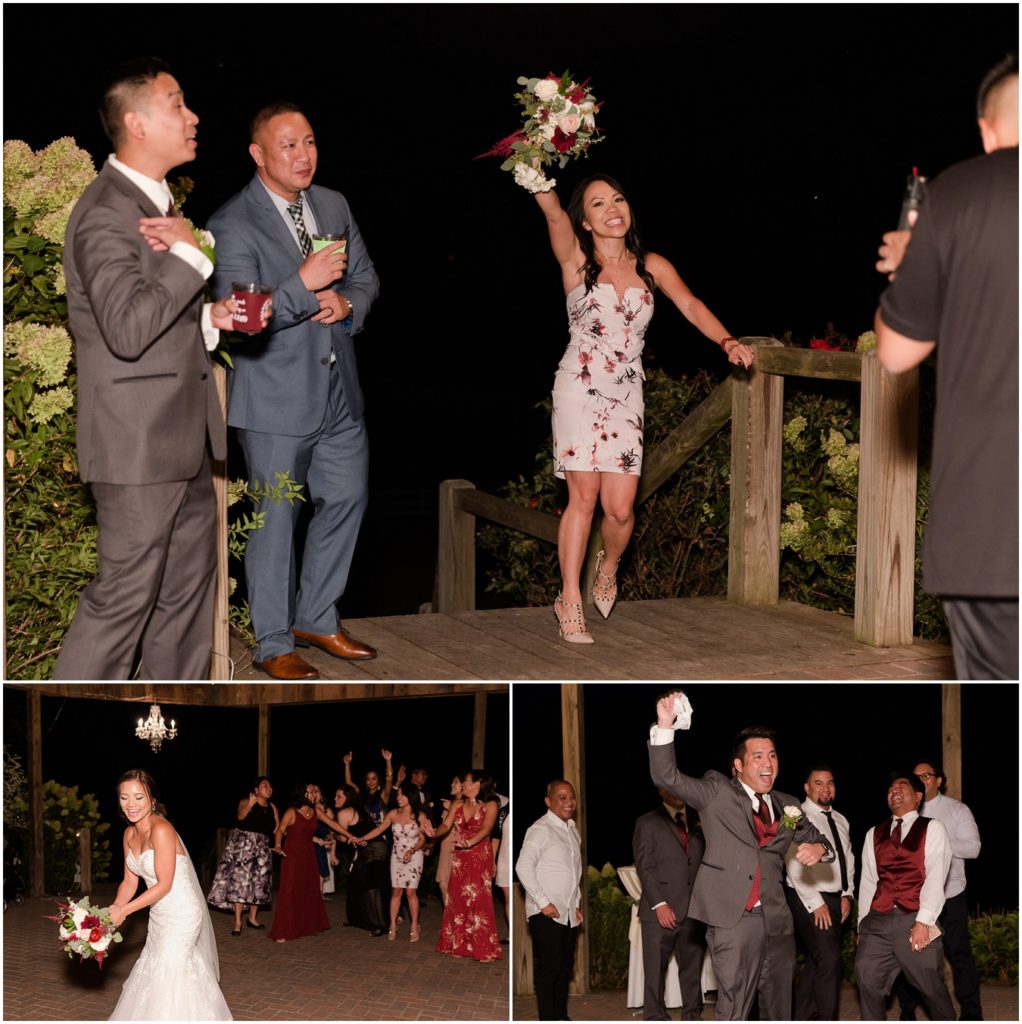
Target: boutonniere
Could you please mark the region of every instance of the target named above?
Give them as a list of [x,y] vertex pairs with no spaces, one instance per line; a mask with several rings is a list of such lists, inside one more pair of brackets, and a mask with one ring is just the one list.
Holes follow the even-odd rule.
[[789,805],[784,807],[781,825],[784,829],[794,830],[802,819],[803,813],[800,807],[796,805]]

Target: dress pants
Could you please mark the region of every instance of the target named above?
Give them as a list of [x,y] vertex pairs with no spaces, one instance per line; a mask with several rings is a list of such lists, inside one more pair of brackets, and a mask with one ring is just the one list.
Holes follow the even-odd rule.
[[[965,891],[946,900],[938,922],[944,933],[941,940],[952,969],[955,996],[960,1006],[960,1020],[982,1020],[979,974],[972,953],[968,927],[968,909]],[[914,1015],[915,1008],[921,1003],[921,996],[902,976],[897,982],[895,988],[903,1014]]]
[[861,1019],[865,1021],[886,1021],[886,999],[900,970],[919,992],[931,1021],[955,1020],[953,1005],[943,979],[943,945],[940,937],[918,953],[910,948],[909,935],[916,918],[915,912],[905,912],[895,909],[885,915],[872,910],[859,924],[859,940],[855,960],[855,968],[861,1011]]
[[943,605],[950,630],[957,679],[969,680],[1017,680],[1019,675],[1018,599],[958,599],[944,598]]
[[569,927],[539,913],[528,918],[532,941],[534,986],[540,1020],[566,1020],[569,985],[573,974],[574,955],[578,929]]
[[807,952],[805,965],[796,983],[793,1020],[837,1020],[841,977],[841,953],[842,927],[840,922],[841,908],[841,897],[839,893],[820,893],[830,912],[832,923],[830,928],[821,929],[816,926],[813,914],[806,910],[796,891],[791,886],[785,885],[785,894],[792,914],[797,936]]
[[94,483],[90,485],[97,507],[99,572],[83,591],[72,623],[64,639],[53,678],[67,680],[130,680],[141,643],[141,678],[148,680],[208,680],[213,628],[213,605],[216,571],[215,500],[209,459],[204,457],[200,471],[189,481],[136,485]]
[[718,986],[715,1020],[747,1020],[758,995],[759,1020],[791,1020],[791,993],[795,962],[794,936],[790,934],[768,935],[762,907],[758,906],[745,912],[737,925],[731,928],[710,926],[707,930],[707,944],[710,951]]
[[677,959],[682,1000],[681,1020],[701,1020],[703,1005],[701,978],[705,947],[705,925],[691,918],[685,918],[673,929],[663,928],[656,919],[641,921],[644,986],[643,1020],[671,1020],[664,998],[664,993],[669,963],[672,955]]
[[[368,501],[368,443],[364,419],[354,420],[348,410],[336,365],[331,365],[328,407],[322,426],[311,435],[291,436],[238,429],[237,435],[246,460],[250,482],[276,484],[276,473],[289,472],[290,478],[303,484],[303,502],[262,500],[256,511],[265,515],[263,526],[250,534],[246,550],[245,569],[252,623],[258,644],[257,660],[264,660],[294,651],[293,627],[312,634],[334,634],[339,627],[336,605],[344,593],[359,531]],[[305,538],[299,581],[297,575],[294,533],[302,505],[308,503],[314,512]]]

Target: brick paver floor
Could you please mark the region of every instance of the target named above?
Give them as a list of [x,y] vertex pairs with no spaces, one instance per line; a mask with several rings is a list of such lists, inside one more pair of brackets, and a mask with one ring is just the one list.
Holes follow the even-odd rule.
[[[625,992],[596,992],[589,996],[569,996],[569,1016],[574,1020],[599,1020],[638,1021],[642,1019],[642,1008],[627,1008]],[[1019,1021],[1018,988],[1013,986],[985,986],[981,987],[981,998],[985,1020]],[[853,986],[843,983],[840,998],[839,1019],[843,1021],[861,1021],[857,992]],[[524,1021],[537,1019],[536,1002],[533,996],[515,996],[513,1019]],[[713,1020],[713,1006],[708,1004],[703,1011],[703,1020]],[[887,1013],[887,1020],[898,1020],[897,1003]],[[673,1020],[680,1018],[680,1008],[670,1011]],[[920,1010],[917,1014],[918,1019],[927,1020]]]
[[[441,915],[440,898],[431,898],[422,908],[422,941],[410,944],[407,922],[393,942],[344,926],[344,895],[326,905],[332,929],[317,936],[281,944],[268,941],[266,934],[245,928],[239,938],[232,937],[233,914],[212,913],[219,951],[222,989],[235,1020],[508,1020],[510,956],[490,965],[434,953]],[[57,925],[42,916],[57,912],[52,900],[30,899],[20,906],[8,906],[3,919],[3,1019],[8,1020],[107,1020],[145,940],[145,920],[130,921],[122,944],[116,947],[100,972],[95,963],[77,963],[62,954],[57,938]],[[96,886],[92,901],[101,905],[112,901],[113,891]],[[505,935],[502,911],[498,901],[498,926]],[[273,912],[261,913],[260,920],[270,925]]]

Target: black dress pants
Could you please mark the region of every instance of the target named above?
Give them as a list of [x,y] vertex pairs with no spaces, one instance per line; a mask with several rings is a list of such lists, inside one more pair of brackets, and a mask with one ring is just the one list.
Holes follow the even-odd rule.
[[794,999],[794,1019],[799,1021],[814,1020],[837,1020],[841,974],[841,898],[839,893],[820,893],[830,912],[832,924],[830,928],[821,929],[816,926],[813,915],[807,911],[794,889],[785,884],[785,892],[792,915],[797,935],[806,953],[806,963],[796,983]]
[[540,1020],[566,1020],[568,1016],[567,1009],[568,991],[573,972],[574,955],[577,930],[539,913],[528,918],[532,941],[534,984]]

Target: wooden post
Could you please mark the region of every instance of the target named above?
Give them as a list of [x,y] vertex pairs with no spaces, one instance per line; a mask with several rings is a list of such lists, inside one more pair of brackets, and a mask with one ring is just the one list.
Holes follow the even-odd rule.
[[444,614],[475,610],[475,538],[476,516],[461,510],[456,500],[460,490],[475,490],[474,484],[465,480],[444,480],[439,487],[439,541],[438,545],[436,611]]
[[[217,567],[215,591],[212,651],[209,676],[210,680],[229,680],[232,674],[229,653],[229,591],[227,525],[227,466],[224,460],[212,460],[212,468],[216,507],[216,537]],[[223,366],[215,365],[212,370],[221,409],[226,420],[226,371]]]
[[516,881],[513,885],[512,941],[514,996],[534,995],[533,970],[533,956],[531,936],[527,925],[524,888]]
[[[783,378],[757,370],[755,362],[744,379],[735,372],[733,379],[730,522],[729,540],[728,599],[742,605],[777,604],[779,587],[780,541],[781,448],[783,420]],[[781,344],[773,339],[757,340],[756,349]]]
[[33,897],[42,896],[45,888],[42,792],[42,780],[41,695],[38,690],[29,690],[27,704],[27,728],[29,828],[29,895]]
[[[581,844],[582,881],[582,906],[584,916],[588,916],[586,873],[587,869],[587,857],[585,801],[583,696],[581,684],[562,683],[561,688],[562,751],[563,777],[573,785],[577,798],[575,822]],[[583,927],[577,929],[574,972],[569,991],[575,994],[586,994],[589,989],[589,957],[587,928]]]
[[91,893],[92,886],[91,863],[91,829],[86,826],[81,829],[78,834],[79,842],[79,859],[80,891],[84,894]]
[[947,795],[960,800],[963,792],[962,777],[961,710],[961,683],[943,683],[942,688],[942,767],[945,775]]
[[257,775],[268,775],[269,712],[269,704],[259,703],[258,708],[258,756]]
[[485,766],[485,746],[487,707],[487,692],[482,690],[477,690],[474,695],[473,743],[472,764],[476,769]]
[[855,639],[878,648],[912,644],[915,559],[917,458],[918,368],[896,376],[884,370],[873,352],[862,355],[861,414],[858,503],[855,610]]

